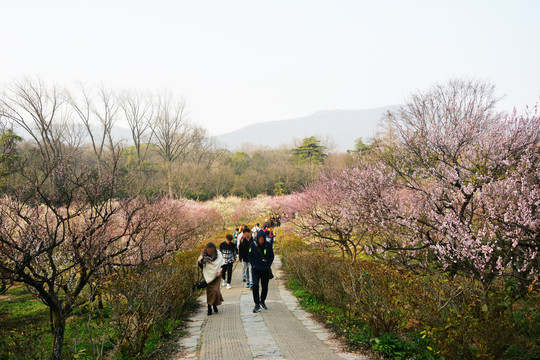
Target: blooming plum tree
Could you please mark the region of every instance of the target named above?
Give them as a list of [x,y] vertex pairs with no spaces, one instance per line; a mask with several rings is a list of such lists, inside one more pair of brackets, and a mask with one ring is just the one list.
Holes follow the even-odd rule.
[[[46,172],[24,169],[22,175],[28,183],[26,187],[14,196],[4,196],[0,200],[0,277],[25,284],[49,307],[51,315],[51,327],[54,339],[51,359],[61,359],[66,320],[76,307],[82,304],[83,290],[93,283],[98,283],[105,272],[114,267],[140,265],[159,259],[180,248],[215,224],[218,217],[215,211],[189,201],[162,200],[157,202],[150,202],[142,198],[116,199],[118,184],[114,166],[107,167],[112,173],[98,175],[97,169],[78,167],[67,159],[56,163],[47,163]],[[46,181],[51,177],[62,180],[51,191]]]
[[297,193],[278,199],[280,204],[279,209],[287,213],[296,214],[292,221],[296,225],[297,231],[304,235],[320,240],[328,244],[337,246],[341,251],[343,255],[354,261],[365,245],[365,241],[369,234],[369,224],[364,217],[366,213],[363,208],[350,201],[350,197],[347,194],[347,189],[342,186],[341,174],[323,175],[316,181],[307,187],[303,193]]
[[436,86],[430,91],[416,95],[404,106],[388,115],[389,131],[372,150],[369,157],[360,159],[355,168],[322,176],[302,193],[282,198],[278,202],[291,213],[297,213],[295,224],[304,234],[328,240],[351,249],[345,252],[354,259],[359,250],[364,249],[375,255],[413,267],[438,268],[453,274],[462,273],[488,283],[500,276],[514,277],[524,286],[539,281],[540,226],[538,208],[540,204],[540,119],[535,108],[523,115],[495,113],[496,100],[492,86],[477,82],[453,81],[446,85]]

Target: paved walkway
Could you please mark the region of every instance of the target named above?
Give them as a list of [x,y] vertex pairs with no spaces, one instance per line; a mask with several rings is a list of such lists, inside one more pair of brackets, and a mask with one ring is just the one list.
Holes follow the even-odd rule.
[[270,280],[269,293],[266,303],[269,309],[257,314],[252,312],[254,305],[251,291],[245,288],[241,274],[241,265],[234,268],[232,283],[232,289],[221,288],[225,301],[219,308],[219,313],[207,316],[206,299],[204,295],[198,300],[204,305],[192,319],[187,328],[188,334],[178,341],[183,351],[171,360],[197,359],[204,360],[282,359],[297,360],[319,359],[326,360],[358,359],[363,360],[369,359],[361,355],[346,353],[341,351],[339,343],[334,340],[329,332],[310,318],[310,315],[300,308],[296,299],[285,286],[282,277],[280,258],[276,257],[273,267],[275,278]]

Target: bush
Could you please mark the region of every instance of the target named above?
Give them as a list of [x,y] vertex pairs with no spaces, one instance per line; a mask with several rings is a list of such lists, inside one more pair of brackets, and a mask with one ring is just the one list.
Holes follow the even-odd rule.
[[144,352],[147,339],[154,328],[163,328],[170,319],[175,319],[193,295],[192,286],[196,277],[196,259],[199,253],[196,249],[180,253],[167,263],[161,263],[146,267],[119,272],[110,277],[106,291],[106,299],[112,308],[113,312],[116,347],[115,352],[125,355],[136,355]]
[[285,268],[288,266],[288,258],[289,254],[297,253],[303,251],[312,251],[312,248],[308,245],[300,238],[291,232],[283,230],[285,226],[282,226],[279,235],[278,239],[274,244],[274,248],[276,252],[282,255],[282,263]]
[[440,357],[447,359],[540,359],[540,295],[531,288],[524,294],[514,282],[499,280],[487,285],[476,280],[461,276],[450,278],[442,274],[429,275],[413,273],[372,260],[360,260],[352,263],[325,251],[314,251],[304,242],[293,236],[287,236],[280,245],[281,255],[291,278],[298,280],[303,289],[316,298],[321,303],[339,307],[348,317],[359,320],[368,327],[373,337],[371,341],[372,347],[385,355],[396,358],[433,359]]
[[294,278],[297,278],[305,289],[317,296],[320,300],[338,305],[345,305],[347,302],[347,295],[344,291],[339,280],[345,273],[345,264],[341,261],[325,252],[319,252],[303,251],[290,253],[288,257],[288,268]]
[[[539,299],[537,294],[530,293],[523,296],[514,292],[514,288],[506,281],[499,281],[485,285],[471,279],[460,277],[450,280],[440,277],[416,278],[415,287],[418,297],[409,299],[419,321],[425,328],[425,334],[430,337],[445,358],[454,359],[502,359],[526,359],[540,349],[538,341],[540,334]],[[522,349],[521,356],[517,353],[515,349]]]
[[362,260],[354,263],[347,267],[341,281],[341,285],[351,300],[351,306],[355,315],[361,317],[373,330],[376,335],[403,330],[406,323],[406,316],[410,307],[406,300],[410,287],[408,278],[390,266],[373,261]]

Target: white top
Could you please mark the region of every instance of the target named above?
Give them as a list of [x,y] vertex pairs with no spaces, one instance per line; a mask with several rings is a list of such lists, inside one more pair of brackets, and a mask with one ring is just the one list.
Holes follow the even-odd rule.
[[205,280],[208,284],[210,283],[217,278],[217,273],[221,267],[224,263],[224,259],[222,254],[218,249],[217,252],[217,256],[216,260],[210,262],[206,262],[203,267],[203,276]]

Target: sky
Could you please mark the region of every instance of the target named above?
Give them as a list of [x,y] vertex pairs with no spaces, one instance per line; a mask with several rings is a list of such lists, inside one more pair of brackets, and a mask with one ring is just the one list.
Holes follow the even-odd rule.
[[540,0],[450,0],[378,1],[346,0],[275,0],[269,1],[203,0],[179,1],[95,0],[0,0],[0,83],[5,84],[20,78],[38,76],[47,82],[68,86],[81,82],[88,84],[100,83],[116,89],[136,89],[146,91],[169,91],[185,100],[190,119],[217,135],[259,122],[300,117],[325,109],[363,109],[403,103],[410,94],[453,79],[479,79],[495,84],[499,95],[504,96],[499,105],[503,111],[535,104],[540,98]]

